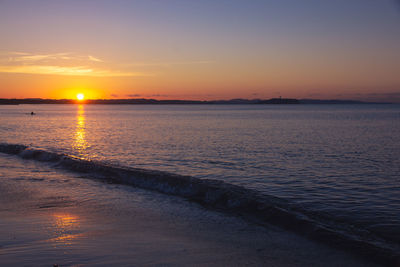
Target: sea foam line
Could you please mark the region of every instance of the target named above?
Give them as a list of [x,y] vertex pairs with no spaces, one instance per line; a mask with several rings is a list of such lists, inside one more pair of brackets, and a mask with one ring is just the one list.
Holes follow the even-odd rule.
[[180,196],[208,207],[219,209],[244,217],[261,224],[273,224],[330,244],[338,247],[351,249],[378,262],[393,265],[400,262],[400,257],[397,246],[396,248],[370,233],[338,224],[332,221],[323,220],[314,214],[307,214],[306,210],[301,210],[281,199],[275,197],[264,195],[256,191],[222,181],[210,179],[201,179],[159,171],[128,167],[115,166],[105,163],[82,159],[73,156],[51,152],[39,149],[35,149],[19,144],[0,143],[0,152],[18,156],[22,158],[53,163],[66,169],[78,172],[89,173],[95,178],[105,179],[114,183],[118,183],[156,191],[167,194]]

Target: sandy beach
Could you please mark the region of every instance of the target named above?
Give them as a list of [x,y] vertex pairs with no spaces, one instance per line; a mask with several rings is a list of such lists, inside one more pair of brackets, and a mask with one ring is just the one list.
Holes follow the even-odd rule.
[[373,266],[373,265],[343,251],[339,251],[272,226],[258,226],[237,217],[209,210],[180,198],[168,196],[127,186],[103,183],[75,173],[53,168],[45,164],[2,154],[0,158],[0,203],[0,262],[5,266],[51,266],[55,264],[63,266],[264,266]]

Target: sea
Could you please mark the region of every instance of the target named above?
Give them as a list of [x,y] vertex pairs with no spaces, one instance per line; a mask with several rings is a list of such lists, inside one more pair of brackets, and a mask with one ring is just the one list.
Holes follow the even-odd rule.
[[44,105],[0,105],[0,153],[0,157],[9,154],[76,172],[92,173],[93,179],[100,179],[183,197],[213,209],[225,210],[261,223],[272,223],[332,243],[346,243],[351,248],[366,249],[390,257],[399,255],[400,241],[400,104],[363,104],[231,105],[68,105],[48,104]]

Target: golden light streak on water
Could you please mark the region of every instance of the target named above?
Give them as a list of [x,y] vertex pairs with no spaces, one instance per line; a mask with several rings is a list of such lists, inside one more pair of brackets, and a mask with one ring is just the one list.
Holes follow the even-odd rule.
[[89,146],[85,138],[86,131],[85,122],[85,114],[84,105],[78,105],[78,107],[76,119],[76,123],[75,140],[73,144],[74,151],[75,150],[76,150],[81,158],[87,158],[87,154],[86,150]]

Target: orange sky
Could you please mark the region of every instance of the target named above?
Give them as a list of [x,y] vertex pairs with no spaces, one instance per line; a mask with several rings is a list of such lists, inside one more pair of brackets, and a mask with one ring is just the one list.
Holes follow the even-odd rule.
[[400,14],[393,2],[361,0],[339,1],[322,5],[317,0],[301,6],[293,0],[290,4],[279,1],[257,1],[251,5],[240,1],[222,2],[174,1],[168,3],[148,1],[86,1],[43,1],[39,3],[12,1],[1,1],[0,6],[0,94],[0,98],[75,98],[77,93],[84,93],[86,98],[145,98],[168,99],[196,99],[269,98],[273,97],[357,99],[366,100],[400,100],[400,54],[397,50],[400,46]]

